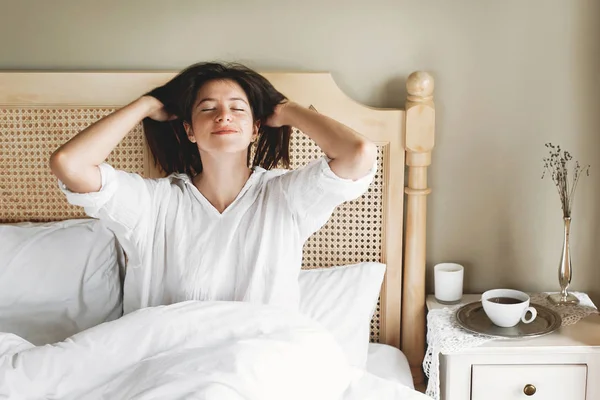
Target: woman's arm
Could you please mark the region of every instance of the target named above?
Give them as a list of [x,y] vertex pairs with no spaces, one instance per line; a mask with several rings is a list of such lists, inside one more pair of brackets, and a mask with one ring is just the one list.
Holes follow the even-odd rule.
[[353,130],[331,118],[313,111],[293,102],[286,102],[277,106],[273,115],[266,121],[267,125],[274,126],[290,125],[296,127],[310,137],[323,151],[332,160],[329,165],[333,172],[341,178],[356,180],[366,176],[373,166],[377,155],[377,149],[375,144]]
[[101,177],[98,165],[104,162],[111,152],[132,129],[146,117],[164,121],[168,119],[161,102],[150,96],[143,96],[138,99],[94,123],[82,131],[55,151],[50,158],[50,167],[55,176],[63,182],[72,192],[81,193],[97,192],[101,187]]

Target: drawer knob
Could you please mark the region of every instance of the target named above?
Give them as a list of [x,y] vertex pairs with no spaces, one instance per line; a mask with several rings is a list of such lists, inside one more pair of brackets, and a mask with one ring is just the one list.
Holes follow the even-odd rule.
[[523,390],[523,391],[525,395],[530,396],[534,395],[536,392],[536,388],[535,386],[531,384],[526,384]]

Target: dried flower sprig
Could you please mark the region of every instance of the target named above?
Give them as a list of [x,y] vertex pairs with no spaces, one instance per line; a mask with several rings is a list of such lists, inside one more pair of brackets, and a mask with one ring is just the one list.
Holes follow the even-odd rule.
[[564,218],[569,218],[571,215],[575,191],[580,177],[584,172],[588,177],[590,165],[581,166],[579,162],[575,160],[575,166],[573,170],[573,176],[569,184],[569,163],[572,159],[571,154],[565,150],[561,150],[560,146],[556,146],[551,143],[546,143],[545,147],[549,149],[549,157],[543,157],[544,167],[544,171],[542,175],[542,179],[545,177],[546,173],[550,174],[555,185],[558,191]]

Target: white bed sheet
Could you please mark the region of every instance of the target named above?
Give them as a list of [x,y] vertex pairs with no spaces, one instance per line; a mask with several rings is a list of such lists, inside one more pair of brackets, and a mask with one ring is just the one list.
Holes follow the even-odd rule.
[[413,380],[407,358],[399,349],[388,345],[375,343],[369,343],[367,363],[366,367],[367,371],[380,378],[397,382],[414,389]]

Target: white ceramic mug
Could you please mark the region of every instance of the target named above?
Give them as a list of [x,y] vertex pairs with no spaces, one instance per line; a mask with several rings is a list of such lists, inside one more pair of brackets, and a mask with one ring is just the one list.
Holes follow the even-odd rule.
[[463,291],[463,283],[464,269],[462,265],[454,263],[441,263],[434,266],[434,295],[437,301],[442,304],[455,304],[461,302]]
[[[526,324],[531,323],[537,316],[537,311],[534,307],[530,307],[530,297],[525,293],[517,290],[507,289],[495,289],[484,292],[481,299],[483,308],[486,314],[495,325],[502,327],[512,327],[516,325],[521,321]],[[530,318],[526,318],[528,312],[532,313]]]

